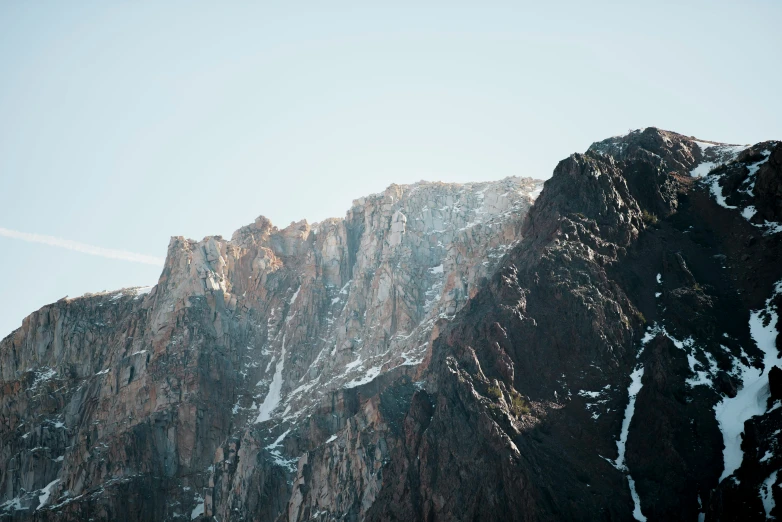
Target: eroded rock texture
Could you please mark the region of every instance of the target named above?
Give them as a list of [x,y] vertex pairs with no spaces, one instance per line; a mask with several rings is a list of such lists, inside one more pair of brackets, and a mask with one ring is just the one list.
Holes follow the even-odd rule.
[[332,491],[334,509],[363,514],[382,485],[379,469],[388,452],[382,440],[362,441],[367,429],[386,430],[387,420],[379,413],[381,392],[400,376],[415,377],[429,354],[437,321],[453,316],[476,291],[482,278],[489,276],[505,252],[519,241],[522,220],[543,182],[510,177],[498,182],[460,185],[433,183],[389,187],[385,192],[357,200],[345,218],[309,225],[305,220],[280,230],[263,217],[236,232],[230,242],[214,236],[199,242],[173,237],[158,286],[62,300],[31,315],[0,347],[2,386],[0,488],[2,512],[18,518],[156,520],[210,516],[273,520],[288,512],[296,518],[297,462],[336,434],[351,445],[338,454],[349,463],[350,471],[323,470],[334,479],[363,481],[354,495]]

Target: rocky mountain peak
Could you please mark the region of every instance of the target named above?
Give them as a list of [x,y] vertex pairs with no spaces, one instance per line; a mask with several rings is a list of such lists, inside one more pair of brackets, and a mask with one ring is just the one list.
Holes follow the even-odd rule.
[[158,286],[55,302],[28,317],[21,328],[0,343],[2,446],[0,484],[2,513],[22,519],[233,520],[762,520],[778,515],[781,411],[779,309],[782,304],[782,213],[782,144],[773,140],[748,147],[705,141],[653,127],[600,141],[560,162],[546,183],[523,177],[471,184],[422,183],[389,186],[384,192],[356,199],[344,217],[276,228],[264,216],[234,233],[230,241],[216,236],[197,241],[173,237]]

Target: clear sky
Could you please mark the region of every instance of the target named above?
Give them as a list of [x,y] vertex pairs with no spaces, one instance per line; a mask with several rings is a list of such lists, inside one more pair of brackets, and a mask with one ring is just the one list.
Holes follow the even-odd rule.
[[157,282],[161,266],[152,264],[24,241],[17,233],[40,234],[109,249],[162,259],[170,236],[226,235],[263,213],[280,227],[303,218],[313,221],[344,214],[354,198],[384,189],[387,185],[421,180],[478,181],[517,175],[547,178],[558,161],[594,141],[641,127],[656,126],[707,139],[740,143],[782,138],[782,69],[779,65],[782,54],[782,3],[776,0],[731,2],[470,2],[360,2],[166,2],[0,2],[0,230],[0,338],[10,332],[34,309],[67,295]]

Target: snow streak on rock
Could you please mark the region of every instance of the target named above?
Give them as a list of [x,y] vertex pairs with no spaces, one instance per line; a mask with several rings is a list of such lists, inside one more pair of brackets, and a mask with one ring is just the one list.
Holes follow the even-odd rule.
[[746,146],[729,145],[696,141],[695,143],[700,147],[704,155],[711,158],[710,160],[704,160],[693,169],[690,173],[692,177],[703,177],[708,176],[710,172],[720,165],[727,163],[735,159],[741,151],[747,148]]
[[285,357],[285,334],[283,334],[281,353],[275,368],[275,372],[267,394],[259,408],[259,413],[255,423],[267,421],[271,418],[271,414],[280,403],[281,399],[282,381],[282,372],[284,367]]
[[627,477],[632,497],[634,504],[633,516],[637,521],[642,522],[646,522],[646,517],[641,513],[640,499],[637,492],[635,487],[635,483],[629,473]]
[[[631,380],[628,390],[628,403],[626,407],[621,428],[620,437],[617,441],[617,449],[618,453],[617,458],[613,464],[619,470],[626,474],[631,494],[634,504],[633,517],[640,522],[646,522],[646,518],[641,511],[640,498],[636,490],[634,482],[625,461],[626,447],[630,426],[635,410],[636,399],[638,394],[642,388],[642,378],[644,374],[644,369],[642,365],[638,364],[630,376]],[[638,358],[643,352],[644,347],[654,336],[648,333],[642,340],[642,345],[637,355]]]
[[715,406],[715,415],[722,433],[725,447],[723,452],[724,468],[720,481],[728,477],[741,466],[743,459],[743,451],[741,445],[744,423],[751,418],[766,413],[766,400],[769,396],[768,371],[772,366],[782,363],[775,346],[776,336],[777,312],[772,309],[772,299],[782,291],[782,280],[775,285],[774,293],[766,302],[765,309],[752,312],[749,319],[750,332],[755,344],[763,353],[763,368],[759,369],[751,365],[745,365],[738,359],[734,359],[734,371],[742,381],[742,386],[734,398],[726,397]]
[[55,479],[44,487],[41,491],[39,498],[39,505],[36,510],[40,509],[45,506],[48,502],[51,494],[52,487],[60,481],[59,479]]
[[[766,235],[782,232],[782,224],[765,220],[761,223],[751,222],[757,213],[757,208],[753,205],[742,204],[738,206],[729,204],[726,199],[732,194],[723,194],[722,184],[724,179],[729,176],[724,169],[716,170],[717,168],[735,161],[741,152],[749,148],[744,146],[732,146],[717,144],[710,144],[695,141],[703,151],[705,159],[690,171],[691,176],[701,178],[708,187],[717,204],[727,209],[739,209],[742,216],[754,226],[765,230]],[[768,150],[759,151],[763,158],[751,164],[744,165],[748,172],[737,191],[753,198],[757,174],[762,165],[768,161],[772,151]]]
[[776,483],[777,471],[773,471],[770,475],[763,483],[761,487],[760,493],[767,519],[773,519],[771,512],[775,506],[775,502],[773,497],[772,486]]
[[629,400],[626,408],[619,440],[617,442],[618,455],[615,464],[617,468],[624,471],[628,471],[625,461],[626,444],[629,433],[629,429],[632,418],[634,414],[637,395],[640,391],[642,387],[641,379],[644,373],[644,368],[639,365],[631,374],[631,382],[628,388],[628,394]]

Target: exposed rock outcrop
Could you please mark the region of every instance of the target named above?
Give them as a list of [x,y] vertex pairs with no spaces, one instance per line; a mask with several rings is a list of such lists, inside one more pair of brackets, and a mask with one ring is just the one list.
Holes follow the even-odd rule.
[[[385,192],[357,200],[345,218],[310,225],[305,220],[280,230],[263,217],[237,231],[229,242],[216,235],[199,242],[173,237],[158,286],[62,300],[38,311],[0,345],[3,464],[0,469],[3,512],[19,517],[146,520],[217,514],[230,517],[236,504],[255,518],[273,520],[286,510],[300,455],[340,432],[340,441],[361,435],[366,426],[384,424],[364,400],[401,375],[417,375],[421,362],[427,358],[436,321],[453,315],[492,271],[506,250],[518,241],[521,222],[543,182],[512,177],[498,182],[460,185],[424,182],[408,186],[391,185]],[[363,444],[353,441],[344,454],[370,483],[378,470],[352,456]],[[359,493],[360,512],[371,504],[370,485]],[[352,501],[341,498],[335,508],[346,509]]]

